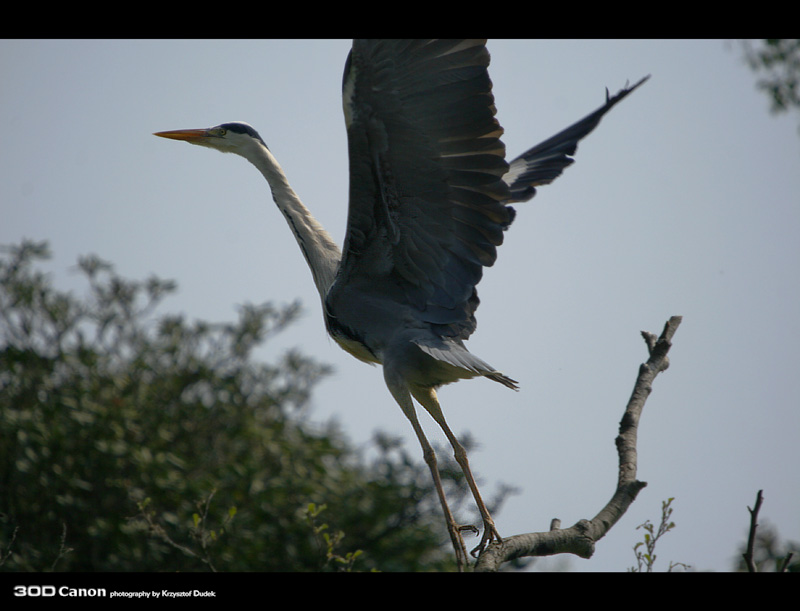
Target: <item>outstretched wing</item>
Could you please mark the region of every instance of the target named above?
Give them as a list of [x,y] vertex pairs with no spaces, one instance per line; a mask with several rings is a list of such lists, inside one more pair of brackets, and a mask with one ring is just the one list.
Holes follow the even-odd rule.
[[483,267],[493,265],[504,231],[513,219],[514,211],[505,204],[512,196],[502,177],[509,171],[488,74],[489,55],[482,40],[355,40],[345,69],[343,93],[350,159],[350,196],[347,231],[338,279],[332,291],[348,283],[412,309],[416,320],[433,325],[442,336],[465,338],[475,329],[474,311],[478,303],[475,287],[481,279]]
[[624,88],[611,98],[606,91],[606,103],[595,111],[562,131],[530,149],[513,160],[509,165],[509,172],[502,178],[510,187],[512,201],[517,202],[527,201],[535,195],[537,186],[548,184],[561,175],[564,169],[575,161],[572,157],[576,151],[578,142],[592,131],[597,126],[604,115],[615,105],[650,77],[643,78],[633,86]]

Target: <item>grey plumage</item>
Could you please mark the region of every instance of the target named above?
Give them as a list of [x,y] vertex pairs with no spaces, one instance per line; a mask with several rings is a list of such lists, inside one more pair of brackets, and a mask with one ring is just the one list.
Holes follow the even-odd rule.
[[445,421],[434,389],[457,380],[482,376],[515,389],[517,383],[468,351],[464,342],[476,329],[477,290],[484,268],[492,265],[516,211],[508,204],[530,200],[538,186],[552,182],[572,161],[578,142],[596,127],[603,115],[645,80],[619,92],[593,113],[508,163],[488,72],[489,56],[484,40],[355,40],[346,62],[342,86],[344,116],[347,129],[350,179],[347,231],[341,251],[298,198],[262,138],[248,124],[228,123],[204,130],[180,130],[156,134],[239,154],[253,163],[268,180],[274,200],[290,226],[309,265],[322,302],[327,330],[344,349],[365,362],[382,364],[387,387],[413,425],[433,477],[460,567],[466,560],[464,543],[444,496],[434,454],[418,422],[412,398],[417,400],[443,429],[464,472],[484,521],[484,533],[477,550],[500,538],[473,479],[466,454]]

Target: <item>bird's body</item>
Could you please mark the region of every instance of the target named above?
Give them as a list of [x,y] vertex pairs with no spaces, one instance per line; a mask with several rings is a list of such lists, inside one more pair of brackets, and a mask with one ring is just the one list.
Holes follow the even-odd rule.
[[590,115],[507,164],[487,70],[489,55],[482,40],[432,41],[355,40],[346,64],[343,85],[343,104],[349,144],[350,186],[347,234],[341,251],[296,195],[263,139],[246,123],[226,123],[210,129],[163,132],[156,134],[243,155],[262,172],[308,263],[320,295],[327,331],[343,349],[364,362],[382,364],[387,387],[415,428],[437,488],[460,567],[466,560],[459,529],[446,504],[433,452],[417,420],[412,396],[432,415],[450,440],[481,512],[485,528],[480,547],[500,538],[476,486],[464,451],[445,421],[434,389],[458,380],[482,376],[516,389],[516,382],[469,352],[463,343],[476,328],[475,312],[479,303],[476,288],[485,267],[495,263],[496,251],[516,213],[509,204],[530,199],[538,186],[552,182],[570,162],[578,141],[595,127],[604,114],[638,85],[623,90]]

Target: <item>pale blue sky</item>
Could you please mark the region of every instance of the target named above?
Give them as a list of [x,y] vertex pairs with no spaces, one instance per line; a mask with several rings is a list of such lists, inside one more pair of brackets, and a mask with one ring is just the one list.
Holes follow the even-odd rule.
[[[796,116],[773,117],[735,43],[715,40],[489,41],[496,100],[509,154],[517,154],[600,106],[606,93],[651,73],[652,79],[613,110],[579,147],[576,164],[519,210],[496,264],[480,285],[479,329],[468,344],[473,352],[522,383],[518,394],[483,379],[444,388],[439,395],[454,431],[470,431],[479,443],[470,459],[488,497],[501,481],[521,489],[495,518],[502,535],[547,529],[554,516],[566,526],[595,514],[612,495],[617,471],[614,437],[645,349],[639,330],[659,332],[670,315],[684,315],[671,355],[672,368],[658,378],[642,417],[639,439],[639,478],[649,483],[624,519],[599,544],[593,560],[569,559],[569,569],[618,571],[633,566],[638,524],[659,518],[661,501],[673,496],[675,530],[660,543],[658,569],[674,561],[712,570],[728,570],[745,535],[757,489],[765,489],[762,521],[776,525],[782,537],[800,541],[800,491],[796,471],[800,414],[796,389],[800,245],[800,143]],[[0,41],[0,111],[4,128],[0,153],[0,243],[48,239],[56,256],[47,266],[60,287],[84,290],[72,267],[80,254],[97,253],[128,278],[156,275],[176,280],[181,290],[163,308],[215,322],[234,319],[237,303],[302,300],[305,317],[259,353],[267,360],[291,346],[334,366],[336,371],[313,395],[313,420],[337,419],[354,444],[365,444],[377,428],[401,434],[416,453],[413,431],[383,385],[382,372],[354,360],[326,337],[310,273],[257,171],[240,158],[152,137],[151,132],[245,120],[260,131],[305,203],[340,243],[344,235],[347,189],[346,145],[339,88],[349,41],[158,41]],[[540,568],[560,568],[560,558],[541,560]],[[443,439],[426,417],[430,438]]]

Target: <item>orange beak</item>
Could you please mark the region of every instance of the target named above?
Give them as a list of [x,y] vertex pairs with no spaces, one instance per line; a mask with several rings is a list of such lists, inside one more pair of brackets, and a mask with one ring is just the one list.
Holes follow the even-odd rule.
[[182,130],[177,130],[157,132],[152,135],[170,139],[186,141],[192,143],[198,143],[207,140],[210,136],[207,129],[186,129]]

